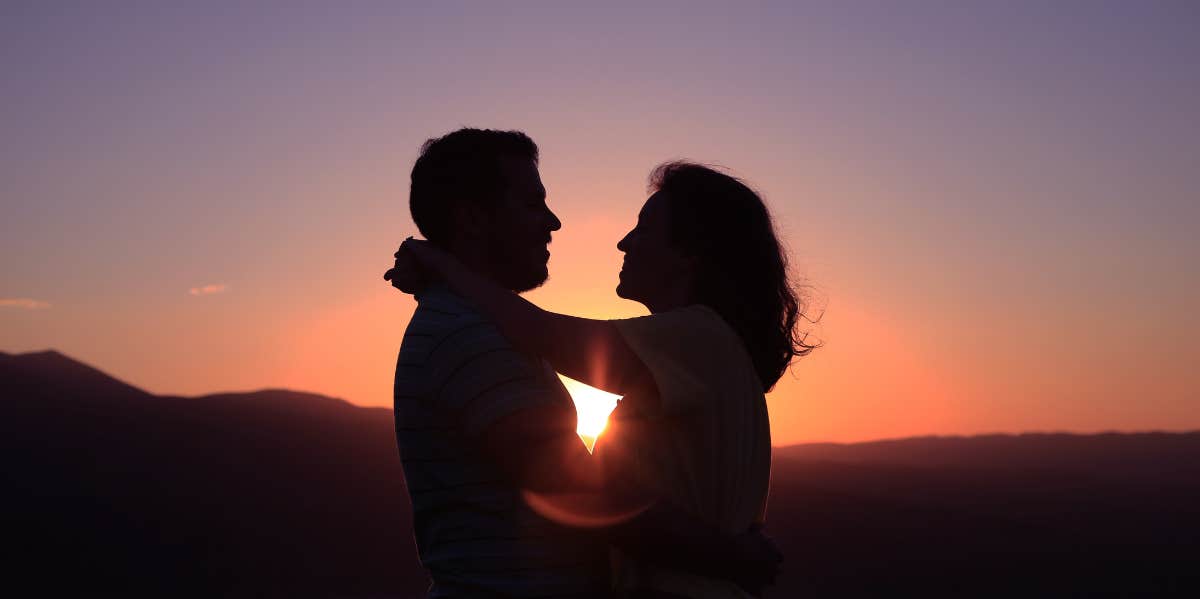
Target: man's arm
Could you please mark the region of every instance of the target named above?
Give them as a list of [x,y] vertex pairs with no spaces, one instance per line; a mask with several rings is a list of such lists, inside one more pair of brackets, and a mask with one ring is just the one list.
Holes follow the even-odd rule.
[[731,580],[752,595],[761,596],[764,588],[775,583],[783,557],[776,545],[757,527],[735,536],[726,535],[682,509],[660,500],[630,520],[610,526],[605,531],[608,542],[634,558],[666,567],[694,574]]
[[570,494],[563,513],[571,514],[573,507],[580,511],[568,524],[590,521],[605,523],[604,533],[607,540],[629,555],[643,561],[695,574],[732,580],[744,589],[756,595],[776,578],[781,557],[776,547],[757,530],[734,536],[721,533],[712,526],[681,508],[614,479],[619,473],[608,472],[585,448],[574,429],[574,417],[569,408],[537,407],[520,411],[501,419],[484,431],[481,439],[484,449],[510,479],[523,489],[540,494]]

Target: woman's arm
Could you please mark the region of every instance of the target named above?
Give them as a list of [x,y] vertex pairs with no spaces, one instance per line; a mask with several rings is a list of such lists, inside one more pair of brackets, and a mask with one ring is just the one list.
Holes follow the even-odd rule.
[[405,241],[397,255],[399,266],[405,252],[431,275],[474,304],[484,315],[497,324],[501,331],[519,350],[545,357],[557,371],[569,377],[610,392],[623,395],[633,388],[642,386],[651,380],[644,364],[626,343],[612,322],[575,317],[546,311],[465,266],[453,256],[426,242],[412,239]]

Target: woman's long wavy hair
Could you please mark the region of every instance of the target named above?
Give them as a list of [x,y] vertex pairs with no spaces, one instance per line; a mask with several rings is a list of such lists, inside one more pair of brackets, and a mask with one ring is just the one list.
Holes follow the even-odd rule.
[[797,329],[804,307],[789,275],[787,256],[776,235],[772,219],[761,197],[740,180],[704,165],[680,161],[665,163],[657,167],[650,176],[650,189],[665,196],[670,215],[672,242],[697,261],[692,299],[713,309],[739,334],[766,391],[772,388],[795,357],[806,355],[815,349]]

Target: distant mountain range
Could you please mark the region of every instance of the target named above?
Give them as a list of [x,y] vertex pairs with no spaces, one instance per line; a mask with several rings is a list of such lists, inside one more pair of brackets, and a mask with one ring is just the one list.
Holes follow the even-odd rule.
[[[0,353],[0,413],[4,515],[3,586],[43,596],[116,592],[123,595],[419,597],[428,584],[414,552],[410,513],[389,409],[359,407],[320,395],[276,390],[186,398],[153,395],[58,353],[51,351],[16,355]],[[1042,434],[913,439],[844,445],[812,444],[776,448],[767,529],[787,554],[785,572],[770,597],[1196,595],[1200,588],[1200,432],[1095,435]]]

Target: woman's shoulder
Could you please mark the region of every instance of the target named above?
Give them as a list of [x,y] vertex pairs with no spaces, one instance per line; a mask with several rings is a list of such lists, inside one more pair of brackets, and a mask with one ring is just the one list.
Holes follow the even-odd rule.
[[618,321],[618,328],[627,343],[649,368],[661,388],[667,378],[688,382],[693,389],[714,390],[733,380],[757,380],[752,363],[741,339],[728,323],[711,307],[699,303],[638,318]]
[[694,304],[650,316],[656,318],[670,319],[669,328],[689,343],[681,349],[688,351],[698,351],[711,356],[723,362],[730,358],[730,354],[746,354],[744,345],[741,338],[729,323],[713,308],[704,304]]
[[644,316],[615,321],[622,328],[638,328],[675,334],[681,336],[714,335],[725,335],[733,333],[732,329],[715,310],[705,304],[693,304]]
[[692,354],[703,355],[703,350],[726,340],[728,327],[716,312],[704,305],[695,304],[645,316],[614,321],[621,334],[635,350],[640,347],[649,350],[687,355]]

